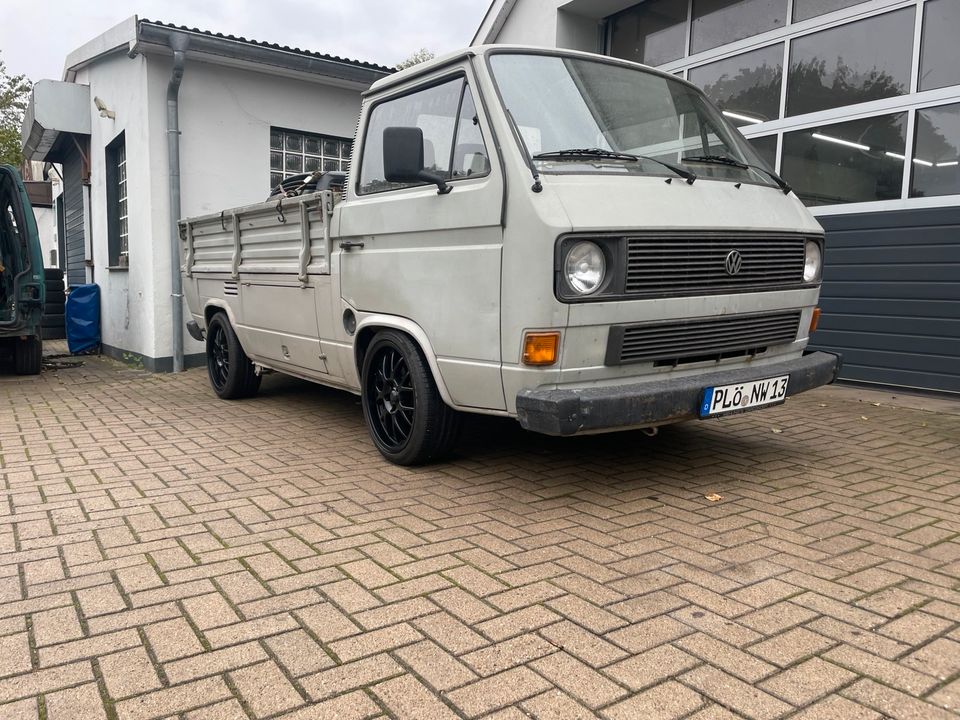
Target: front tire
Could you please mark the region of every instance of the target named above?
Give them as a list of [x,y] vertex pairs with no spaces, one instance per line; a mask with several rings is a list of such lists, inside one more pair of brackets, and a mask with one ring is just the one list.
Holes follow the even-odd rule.
[[218,312],[211,319],[207,327],[206,344],[207,366],[210,383],[216,395],[222,399],[237,399],[253,397],[259,389],[261,378],[255,371],[254,366],[244,351],[229,321],[224,313]]
[[364,357],[362,372],[362,407],[369,434],[380,453],[389,461],[403,466],[418,465],[439,459],[451,451],[459,435],[460,415],[443,402],[429,368],[419,348],[407,335],[394,331],[383,331],[374,338]]
[[19,339],[15,341],[14,360],[15,372],[19,375],[35,375],[40,374],[42,367],[42,341],[40,337],[32,336],[25,339]]

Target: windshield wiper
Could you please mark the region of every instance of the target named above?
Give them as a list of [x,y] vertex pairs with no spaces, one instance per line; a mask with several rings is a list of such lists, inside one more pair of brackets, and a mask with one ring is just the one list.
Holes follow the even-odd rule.
[[584,157],[590,157],[628,161],[647,160],[659,164],[685,179],[687,183],[692,185],[697,179],[697,174],[653,157],[626,153],[598,148],[583,148],[581,149],[570,149],[539,153],[532,157],[536,160],[561,159]]
[[776,173],[758,165],[747,163],[722,155],[704,155],[702,156],[689,156],[682,159],[686,161],[699,162],[709,164],[718,164],[725,165],[742,169],[752,169],[763,173],[770,177],[780,188],[787,196],[794,189],[780,176]]

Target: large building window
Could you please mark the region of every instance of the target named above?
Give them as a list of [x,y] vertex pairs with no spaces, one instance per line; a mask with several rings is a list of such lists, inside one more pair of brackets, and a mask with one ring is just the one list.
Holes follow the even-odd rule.
[[339,171],[346,172],[349,166],[352,144],[349,140],[303,132],[276,128],[271,128],[270,137],[270,179],[271,187],[275,187],[288,177],[304,173],[312,173],[318,171]]
[[960,0],[685,0],[647,0],[610,18],[609,51],[612,55],[661,66],[697,85],[746,136],[758,154],[790,182],[809,206],[960,195],[960,63],[957,56]]
[[797,115],[901,95],[909,92],[912,59],[914,15],[915,9],[911,7],[800,37],[792,41],[787,94],[787,116]]
[[922,49],[919,87],[922,91],[960,84],[960,56],[958,56],[958,30],[960,30],[960,3],[956,0],[929,0],[925,5],[924,11]]
[[789,132],[783,138],[781,173],[807,205],[824,205],[897,199],[901,198],[905,158],[907,113],[888,115]]
[[865,2],[867,0],[794,0],[793,17],[793,22],[798,22]]
[[748,141],[753,148],[772,170],[776,167],[777,141],[777,135],[766,136],[749,138]]
[[916,127],[912,172],[911,197],[925,197],[960,194],[960,103],[939,107],[917,110]]
[[108,262],[111,267],[127,267],[129,263],[129,223],[127,181],[127,165],[125,143],[125,135],[122,131],[105,149],[105,169],[107,212]]
[[611,46],[610,51],[613,56],[655,66],[676,60],[684,56],[686,47],[688,0],[650,0],[612,17],[611,22]]
[[691,69],[688,75],[689,80],[703,89],[709,98],[738,126],[745,126],[779,118],[784,44],[777,44],[739,55],[706,65]]
[[694,54],[786,25],[787,0],[693,0],[693,11],[690,53]]

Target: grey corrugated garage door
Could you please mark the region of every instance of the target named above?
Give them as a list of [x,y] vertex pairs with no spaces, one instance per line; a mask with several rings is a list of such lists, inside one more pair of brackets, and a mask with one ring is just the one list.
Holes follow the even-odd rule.
[[818,218],[828,232],[821,306],[824,314],[812,344],[820,348],[837,351],[844,355],[842,379],[914,388],[960,392],[960,207],[823,217]]
[[64,204],[65,236],[65,257],[63,263],[66,273],[67,284],[73,286],[84,284],[86,280],[85,259],[85,234],[83,205],[82,160],[78,151],[70,146],[62,164],[64,184],[62,199]]

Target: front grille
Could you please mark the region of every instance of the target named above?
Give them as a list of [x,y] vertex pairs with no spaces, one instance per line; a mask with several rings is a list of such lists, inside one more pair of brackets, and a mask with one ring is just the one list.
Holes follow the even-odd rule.
[[[675,295],[693,295],[802,285],[806,237],[792,234],[684,232],[680,233],[661,233],[627,238],[627,265],[625,295],[629,297]],[[743,260],[736,274],[728,273],[727,258],[735,250]]]
[[801,310],[773,314],[746,315],[628,326],[611,326],[605,363],[609,366],[646,362],[664,365],[674,365],[761,353],[772,346],[794,342],[798,334]]

